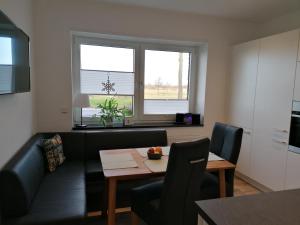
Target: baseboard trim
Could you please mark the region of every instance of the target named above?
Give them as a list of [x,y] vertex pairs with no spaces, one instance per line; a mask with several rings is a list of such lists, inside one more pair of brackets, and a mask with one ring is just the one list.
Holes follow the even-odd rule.
[[236,170],[235,174],[237,177],[245,181],[253,186],[259,190],[263,192],[272,192],[273,190],[263,185],[247,176],[237,171]]

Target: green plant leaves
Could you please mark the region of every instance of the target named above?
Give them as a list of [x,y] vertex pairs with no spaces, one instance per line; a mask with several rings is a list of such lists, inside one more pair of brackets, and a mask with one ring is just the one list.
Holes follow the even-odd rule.
[[113,119],[120,119],[125,117],[126,110],[124,106],[124,108],[118,108],[118,104],[117,100],[113,97],[106,99],[103,104],[100,104],[96,107],[100,109],[100,122],[105,126],[109,125],[107,124],[113,124],[111,123],[115,120]]

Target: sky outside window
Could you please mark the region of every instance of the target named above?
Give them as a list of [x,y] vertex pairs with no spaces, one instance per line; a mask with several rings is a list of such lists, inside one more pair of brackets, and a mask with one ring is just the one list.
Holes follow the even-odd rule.
[[150,50],[145,50],[145,82],[144,99],[169,99],[188,100],[189,71],[190,67],[190,53],[166,51]]
[[88,70],[94,70],[115,71],[130,72],[134,72],[134,49],[125,48],[109,47],[104,46],[86,45],[81,45],[81,69]]

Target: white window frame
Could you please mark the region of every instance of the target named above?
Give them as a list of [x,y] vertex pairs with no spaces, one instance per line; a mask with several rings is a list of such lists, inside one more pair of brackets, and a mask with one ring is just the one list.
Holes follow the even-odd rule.
[[[154,121],[167,121],[165,122],[175,121],[175,114],[144,114],[144,88],[145,68],[145,50],[168,51],[190,53],[190,61],[188,90],[189,112],[194,112],[194,108],[195,86],[195,82],[193,82],[196,76],[195,72],[196,57],[197,59],[196,52],[197,52],[195,47],[183,46],[160,44],[143,44],[141,47],[141,60],[142,62],[140,68],[140,72],[141,86],[139,95],[142,96],[140,103],[139,101],[139,106],[142,114],[140,114],[141,122]],[[173,100],[176,101],[176,99]]]
[[[72,37],[72,91],[73,97],[80,93],[80,44],[114,47],[130,48],[135,50],[134,69],[134,75],[135,79],[134,84],[133,111],[133,116],[129,118],[133,123],[175,122],[175,114],[156,114],[148,115],[144,114],[144,77],[145,67],[144,63],[145,57],[145,50],[150,50],[182,52],[190,53],[189,85],[188,92],[189,112],[195,112],[197,69],[199,46],[194,45],[184,42],[155,40],[151,40],[135,38],[131,38],[120,36],[115,36],[103,35],[103,37],[90,37],[73,34]],[[73,109],[73,122],[76,123],[80,122],[81,113],[77,109]],[[96,124],[100,122],[94,120],[96,118],[90,118],[86,117],[82,120],[88,124]]]

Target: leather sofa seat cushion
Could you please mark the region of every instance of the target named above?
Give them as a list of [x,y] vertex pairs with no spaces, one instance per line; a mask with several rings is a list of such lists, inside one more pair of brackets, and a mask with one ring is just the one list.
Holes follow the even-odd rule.
[[78,225],[85,224],[84,220],[86,213],[85,179],[84,178],[84,163],[75,161],[71,162],[66,161],[62,166],[58,167],[54,173],[48,174],[45,177],[32,203],[29,213],[24,216],[12,219],[4,222],[5,225],[12,225],[10,224],[19,225],[19,224],[26,225],[51,225],[62,225],[67,224]]
[[104,194],[105,184],[104,179],[103,181],[97,182],[87,182],[86,185],[87,211],[90,212],[98,211],[103,209],[104,207],[106,202]]
[[90,160],[86,161],[86,178],[87,182],[96,182],[103,181],[104,179],[104,177],[102,165],[100,159],[96,160]]

